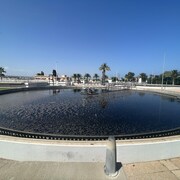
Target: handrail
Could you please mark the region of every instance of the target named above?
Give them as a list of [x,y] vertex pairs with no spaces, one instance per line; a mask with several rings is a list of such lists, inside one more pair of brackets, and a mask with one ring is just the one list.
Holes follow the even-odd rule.
[[[109,136],[110,135],[96,136],[92,136],[74,135],[66,135],[54,134],[38,133],[28,132],[15,130],[7,128],[1,127],[0,128],[0,135],[4,135],[17,137],[26,138],[40,139],[55,140],[77,140],[81,141],[85,140],[89,141],[90,140],[94,141],[97,140],[107,140]],[[180,127],[178,128],[162,131],[160,131],[148,133],[128,134],[120,135],[111,135],[114,136],[116,140],[123,140],[140,139],[155,138],[162,137],[178,135],[180,135]]]

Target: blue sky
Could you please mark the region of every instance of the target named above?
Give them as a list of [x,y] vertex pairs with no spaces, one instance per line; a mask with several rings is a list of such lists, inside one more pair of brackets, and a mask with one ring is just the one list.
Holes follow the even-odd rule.
[[8,75],[34,75],[38,72],[43,71],[47,74],[51,74],[52,70],[57,68],[59,75],[64,74],[71,75],[74,73],[79,73],[83,74],[88,73],[92,75],[96,73],[100,74],[99,67],[104,62],[110,66],[111,70],[107,75],[112,76],[117,73],[123,77],[127,72],[131,71],[138,75],[143,72],[150,74],[161,74],[163,69],[164,53],[166,54],[165,63],[165,70],[180,69],[180,0],[82,0],[0,0],[0,66],[5,67]]

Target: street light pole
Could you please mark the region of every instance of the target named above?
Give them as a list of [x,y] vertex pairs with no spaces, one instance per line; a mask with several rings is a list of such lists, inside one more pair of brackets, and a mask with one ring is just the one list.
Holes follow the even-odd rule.
[[164,57],[163,68],[162,79],[161,90],[163,90],[163,85],[164,73],[165,60],[165,58],[166,54],[164,52]]

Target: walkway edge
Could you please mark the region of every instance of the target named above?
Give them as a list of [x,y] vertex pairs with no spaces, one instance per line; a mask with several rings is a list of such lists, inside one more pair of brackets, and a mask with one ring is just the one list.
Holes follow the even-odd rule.
[[[40,161],[63,162],[105,162],[106,152],[106,141],[90,141],[86,142],[76,141],[62,141],[40,140],[33,140],[22,138],[18,138],[6,136],[0,136],[0,158],[15,160],[20,161]],[[118,140],[116,143],[117,147],[117,162],[125,163],[129,163],[151,161],[171,158],[180,157],[180,136],[176,136],[174,137],[168,137],[144,140],[140,140],[122,141]]]

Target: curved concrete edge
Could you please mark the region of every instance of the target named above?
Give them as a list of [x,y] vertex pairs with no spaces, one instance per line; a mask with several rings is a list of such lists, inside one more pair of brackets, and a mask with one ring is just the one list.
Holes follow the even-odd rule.
[[1,158],[20,161],[41,161],[64,162],[100,162],[104,161],[105,157],[105,150],[106,146],[105,143],[93,142],[68,141],[40,140],[29,139],[12,137],[8,136],[4,136],[0,135],[0,158]]
[[[106,141],[83,141],[85,142],[77,141],[62,141],[40,140],[36,140],[19,138],[4,136],[0,136],[0,158],[15,160],[20,161],[41,161],[64,162],[105,162],[106,156]],[[142,140],[120,141],[116,141],[117,153],[117,162],[120,162],[124,164],[129,163],[151,161],[171,158],[180,157],[180,136],[176,136],[174,137],[160,138],[154,139]]]
[[14,93],[23,92],[41,90],[61,89],[71,89],[69,88],[73,89],[75,87],[67,86],[32,86],[28,87],[11,87],[8,89],[4,90],[0,90],[0,95],[4,95]]
[[148,142],[139,142],[135,143],[119,144],[117,146],[117,150],[118,154],[117,157],[117,161],[123,163],[123,164],[132,163],[143,162],[150,161],[154,161],[158,160],[167,159],[171,158],[180,157],[180,138],[169,139],[169,140],[165,138],[162,138],[157,141],[154,139]]
[[166,95],[168,95],[176,97],[180,97],[180,86],[176,87],[164,87],[148,86],[139,86],[141,85],[134,87],[133,86],[132,90],[142,91],[146,91],[151,92],[158,93]]

